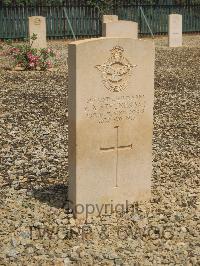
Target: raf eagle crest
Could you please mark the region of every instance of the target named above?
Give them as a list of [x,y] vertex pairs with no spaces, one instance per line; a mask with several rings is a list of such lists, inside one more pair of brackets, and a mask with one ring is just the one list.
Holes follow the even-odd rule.
[[119,46],[115,46],[111,51],[111,56],[107,61],[107,62],[102,65],[97,65],[96,68],[102,73],[103,83],[104,85],[109,91],[114,92],[119,92],[125,90],[128,84],[129,77],[133,68],[137,66],[138,65],[133,65],[125,58],[123,54],[124,50],[123,48]]

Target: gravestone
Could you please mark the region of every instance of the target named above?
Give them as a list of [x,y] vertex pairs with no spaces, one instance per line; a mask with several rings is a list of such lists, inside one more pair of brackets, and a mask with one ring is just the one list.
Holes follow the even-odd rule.
[[121,204],[141,200],[149,200],[151,192],[152,149],[153,111],[154,77],[154,43],[150,40],[137,40],[125,38],[98,38],[73,42],[69,44],[69,56],[68,60],[69,72],[69,94],[68,98],[69,114],[69,198],[70,206],[74,209],[76,216],[91,214],[97,214],[109,211],[114,210]]
[[176,14],[173,14],[169,15],[169,30],[168,34],[169,42],[169,47],[178,47],[182,46],[182,15]]
[[104,23],[118,21],[118,16],[116,15],[103,15],[103,19],[102,22]]
[[138,37],[138,23],[130,21],[126,21],[120,20],[119,21],[103,23],[102,28],[102,36],[105,37],[115,37],[128,38],[132,38],[137,39]]
[[[39,49],[41,48],[45,48],[47,47],[46,36],[46,21],[45,17],[39,16],[31,16],[33,17],[29,17],[29,34],[30,38],[33,34],[36,34],[37,35],[37,39],[33,41],[32,47],[35,48]],[[32,42],[32,40],[29,41]]]

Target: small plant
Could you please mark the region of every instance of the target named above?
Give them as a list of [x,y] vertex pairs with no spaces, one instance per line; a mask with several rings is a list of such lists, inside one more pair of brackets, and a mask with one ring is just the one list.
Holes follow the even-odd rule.
[[57,54],[50,48],[46,48],[48,49],[42,49],[40,50],[39,63],[39,68],[40,66],[41,70],[45,70],[49,68],[52,68],[53,64],[53,59],[56,58]]
[[34,40],[36,40],[38,35],[34,34],[30,37],[30,42],[19,45],[14,45],[11,43],[7,43],[8,47],[9,47],[5,54],[11,57],[12,59],[13,67],[19,67],[25,70],[46,70],[53,67],[54,63],[56,60],[57,54],[50,48],[37,49],[32,47]]

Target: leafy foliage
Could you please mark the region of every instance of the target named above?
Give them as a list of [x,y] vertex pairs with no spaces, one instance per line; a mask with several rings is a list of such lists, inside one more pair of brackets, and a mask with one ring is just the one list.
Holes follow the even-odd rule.
[[118,4],[119,6],[123,4],[142,4],[140,5],[147,4],[164,4],[168,5],[173,4],[200,4],[200,0],[129,0],[125,1],[121,0],[87,0],[87,3],[93,5],[93,6],[96,5],[104,7],[113,4]]
[[105,14],[109,12],[111,10],[112,6],[113,5],[117,4],[119,6],[127,3],[130,4],[142,4],[140,5],[146,4],[161,5],[159,4],[170,5],[175,4],[180,5],[189,4],[187,5],[196,4],[200,4],[200,0],[129,0],[125,1],[121,0],[87,0],[87,3],[98,8],[99,9],[101,13]]
[[2,0],[2,3],[6,5],[11,5],[9,4],[16,5],[38,5],[36,4],[45,5],[55,5],[55,4],[57,5],[62,3],[64,1],[62,0],[13,0],[15,1],[11,0]]
[[101,1],[93,0],[87,0],[87,4],[88,4],[97,8],[98,8],[100,13],[103,14],[109,13],[109,11],[113,3],[113,0],[99,0]]
[[[108,9],[112,4],[117,3],[120,5],[128,3],[133,4],[170,4],[200,4],[200,0],[129,0],[125,1],[121,0],[86,0],[82,2],[84,2],[88,4],[90,4],[97,7],[98,8],[102,11],[108,10]],[[0,0],[0,3],[6,4],[27,5],[38,5],[36,4],[45,5],[57,5],[69,2],[66,0]],[[76,4],[78,0],[70,0],[70,2]]]

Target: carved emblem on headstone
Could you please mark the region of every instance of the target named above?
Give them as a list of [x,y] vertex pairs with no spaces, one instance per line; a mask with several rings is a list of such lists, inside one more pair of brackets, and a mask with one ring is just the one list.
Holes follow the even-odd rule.
[[102,73],[103,83],[106,88],[110,91],[115,92],[119,92],[125,90],[128,84],[129,77],[133,68],[137,66],[138,65],[133,65],[124,57],[123,52],[124,54],[124,50],[123,48],[119,46],[115,46],[111,51],[111,56],[104,65],[97,65],[96,68]]
[[41,19],[39,18],[35,18],[34,21],[35,26],[36,25],[40,25],[41,21]]

